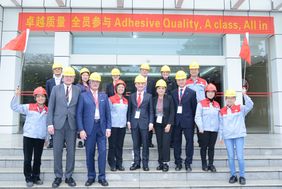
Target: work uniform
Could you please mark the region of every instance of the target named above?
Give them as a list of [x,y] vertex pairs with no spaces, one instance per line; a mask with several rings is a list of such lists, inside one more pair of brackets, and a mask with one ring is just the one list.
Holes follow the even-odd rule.
[[244,177],[245,173],[244,152],[244,138],[247,136],[245,122],[245,117],[248,113],[252,109],[254,104],[250,97],[244,94],[245,105],[234,105],[230,107],[224,106],[220,111],[220,123],[219,136],[222,141],[223,138],[227,149],[228,156],[228,160],[230,171],[231,176],[236,176],[235,159],[235,149],[236,151],[240,173],[240,177]]
[[220,107],[219,103],[213,100],[206,98],[198,103],[196,111],[195,120],[197,127],[198,125],[199,133],[200,152],[201,156],[202,166],[205,167],[207,166],[206,153],[208,149],[208,155],[209,165],[213,165],[214,159],[214,149],[217,138],[219,127],[219,115]]

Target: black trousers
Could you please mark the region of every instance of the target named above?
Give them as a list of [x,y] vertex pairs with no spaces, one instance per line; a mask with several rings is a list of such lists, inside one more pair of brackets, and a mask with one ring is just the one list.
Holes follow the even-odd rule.
[[143,145],[142,148],[142,159],[143,167],[148,167],[149,155],[148,137],[148,133],[149,133],[147,128],[145,129],[141,129],[138,127],[136,128],[132,128],[131,131],[133,143],[134,159],[134,163],[138,165],[140,165],[141,161],[141,155],[140,157],[141,148],[141,144]]
[[154,128],[155,128],[157,142],[158,150],[158,160],[159,164],[163,164],[165,162],[169,162],[170,160],[170,147],[171,137],[171,133],[172,127],[168,133],[165,132],[165,126],[167,125],[156,123]]
[[[26,181],[27,182],[31,182],[39,179],[40,175],[41,158],[43,150],[45,140],[43,139],[36,139],[23,136],[23,143],[24,163],[24,173]],[[34,156],[33,159],[33,167],[32,164],[32,156]]]
[[108,158],[108,163],[110,167],[115,167],[117,168],[122,166],[123,158],[123,150],[124,140],[126,132],[126,128],[116,128],[112,127],[111,130],[111,135],[108,140],[109,142]]
[[200,152],[202,164],[203,166],[207,166],[207,158],[206,160],[207,150],[208,152],[208,157],[209,165],[213,165],[214,159],[214,149],[216,142],[218,133],[217,132],[205,131],[203,132],[205,133],[199,133],[199,136]]
[[174,152],[175,164],[178,165],[182,164],[181,152],[182,150],[182,134],[183,132],[186,142],[185,149],[186,157],[185,161],[185,165],[189,165],[192,164],[194,151],[193,136],[194,138],[194,127],[190,128],[183,128],[179,125],[175,125],[174,132]]

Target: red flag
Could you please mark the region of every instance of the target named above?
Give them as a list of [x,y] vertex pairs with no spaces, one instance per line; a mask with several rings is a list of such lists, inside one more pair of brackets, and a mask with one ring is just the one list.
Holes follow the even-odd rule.
[[250,47],[248,41],[248,33],[246,33],[241,49],[239,56],[244,60],[250,64],[251,66],[251,54]]
[[28,29],[24,31],[19,35],[15,38],[8,42],[1,50],[11,50],[25,52],[26,50],[27,44],[29,33],[29,29]]

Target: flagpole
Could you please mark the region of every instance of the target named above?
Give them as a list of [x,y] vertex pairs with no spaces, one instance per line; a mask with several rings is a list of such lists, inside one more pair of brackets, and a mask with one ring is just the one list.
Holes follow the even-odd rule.
[[247,64],[245,59],[244,62],[244,66],[243,79],[243,88],[245,86],[246,82],[246,74]]

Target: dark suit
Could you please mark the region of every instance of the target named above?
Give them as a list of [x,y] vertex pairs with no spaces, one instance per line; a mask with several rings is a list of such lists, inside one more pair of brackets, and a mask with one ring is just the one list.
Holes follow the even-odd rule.
[[75,154],[76,132],[76,119],[75,115],[76,111],[76,107],[80,93],[80,88],[72,84],[72,96],[68,105],[65,92],[64,83],[54,87],[51,93],[48,106],[47,125],[54,125],[54,129],[55,129],[53,137],[53,141],[54,169],[55,176],[61,178],[63,177],[62,162],[62,157],[64,141],[66,144],[67,155],[66,164],[66,170],[65,177],[69,179],[72,175],[74,169],[75,159]]
[[[180,102],[179,99],[179,91],[180,90],[176,89],[172,92],[172,96],[174,101],[176,113],[175,119],[174,140],[174,150],[175,164],[178,165],[182,163],[181,155],[182,137],[182,133],[183,131],[186,141],[186,154],[185,165],[189,165],[192,164],[193,154],[194,150],[193,146],[194,126],[194,119],[196,110],[197,102],[196,95],[195,91],[192,90],[187,87],[186,87]],[[181,114],[177,113],[177,109],[180,104],[182,107],[182,112]]]
[[177,84],[176,84],[175,80],[171,79],[173,78],[168,77],[167,79],[161,78],[161,79],[165,80],[166,84],[167,84],[166,93],[166,94],[171,95],[173,90],[175,90],[177,88]]
[[115,94],[115,92],[113,82],[109,83],[106,85],[106,93],[108,96],[109,97],[116,95]]
[[[51,92],[54,86],[56,86],[55,79],[56,78],[51,78],[47,80],[46,83],[46,90],[48,98],[49,100],[51,93]],[[63,82],[62,79],[60,84],[64,83]]]
[[105,179],[106,159],[106,129],[111,129],[111,115],[108,98],[105,93],[98,93],[99,106],[100,120],[94,120],[95,115],[95,111],[96,107],[94,99],[91,91],[87,91],[80,94],[79,101],[77,107],[77,128],[79,132],[83,130],[87,133],[87,138],[85,142],[86,152],[86,157],[88,173],[88,179],[96,179],[95,162],[95,156],[96,144],[98,147],[98,151],[99,155],[98,158],[98,162],[99,174],[98,179],[101,180]]
[[[158,100],[158,96],[154,97],[153,102],[154,113],[155,117],[154,122],[154,126],[156,134],[158,147],[158,160],[159,164],[163,164],[163,162],[169,162],[170,160],[170,149],[171,131],[174,123],[175,113],[175,109],[173,100],[171,96],[167,95],[165,95],[163,99],[163,108],[162,123],[157,123],[157,113],[158,115],[157,108],[156,108]],[[171,128],[169,132],[167,134],[164,130],[167,124],[171,124]]]
[[[153,110],[152,95],[144,92],[143,99],[139,108],[137,106],[137,93],[135,92],[129,97],[128,114],[128,120],[131,124],[131,130],[133,143],[134,155],[134,163],[138,164],[139,166],[141,161],[140,154],[140,149],[141,143],[143,144],[142,155],[142,159],[143,167],[148,167],[149,156],[148,135],[149,123],[153,123],[154,116],[153,114]],[[140,118],[136,120],[135,115],[138,108],[140,111]]]

